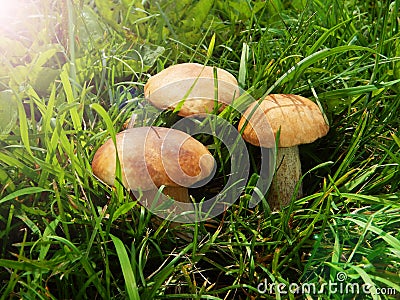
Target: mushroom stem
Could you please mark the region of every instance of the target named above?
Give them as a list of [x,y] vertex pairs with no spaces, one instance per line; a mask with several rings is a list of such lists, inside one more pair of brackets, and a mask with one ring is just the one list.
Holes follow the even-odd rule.
[[[184,203],[192,203],[189,196],[188,189],[185,187],[177,187],[165,186],[163,190],[163,194],[168,196],[175,200],[176,201]],[[176,227],[181,224],[174,222],[171,223],[172,228]],[[176,211],[176,213],[185,213],[184,209],[183,211]],[[194,210],[194,206],[192,204],[192,210]]]
[[[165,186],[163,189],[163,194],[168,196],[172,198],[177,201],[185,203],[191,203],[189,196],[188,189],[185,187],[177,187]],[[181,226],[183,224],[175,222],[171,222],[168,226],[169,229],[173,229],[180,228],[176,230],[175,229],[174,233],[176,236],[181,238],[184,240],[189,242],[193,240],[193,234],[190,227],[186,228]],[[158,225],[162,224],[162,220],[157,217],[153,217],[153,222]]]
[[[176,201],[178,201],[184,203],[191,203],[190,197],[189,196],[188,189],[185,187],[180,187],[178,186],[174,187],[168,186],[164,186],[161,193],[171,198]],[[149,190],[147,191],[143,191],[143,196],[142,201],[146,201],[146,206],[157,205],[161,204],[159,203],[153,203],[154,199],[158,199],[157,193],[159,192],[156,190]]]
[[177,201],[187,203],[191,203],[189,196],[188,189],[185,187],[177,187],[165,186],[162,193],[172,198]]
[[[289,205],[296,190],[296,186],[302,175],[298,146],[291,147],[286,147],[278,148],[276,160],[276,166],[277,168],[268,193],[268,202],[272,210],[278,210],[283,207]],[[297,192],[296,198],[302,197],[302,186],[300,185]]]
[[[168,186],[164,186],[162,190],[162,194],[176,201],[183,203],[190,203],[193,211],[194,207],[189,196],[188,189],[185,187],[180,187],[178,186],[174,187]],[[170,209],[166,206],[158,195],[158,191],[152,190],[144,191],[142,201],[146,201],[145,202],[148,207],[152,206],[156,209],[166,210]],[[174,213],[178,214],[187,213],[187,205],[182,207],[178,206],[174,208]],[[158,205],[162,205],[163,207],[156,208]],[[155,199],[159,199],[155,203],[154,202]],[[180,224],[175,222],[171,222],[175,224]],[[171,204],[173,202],[167,202]]]

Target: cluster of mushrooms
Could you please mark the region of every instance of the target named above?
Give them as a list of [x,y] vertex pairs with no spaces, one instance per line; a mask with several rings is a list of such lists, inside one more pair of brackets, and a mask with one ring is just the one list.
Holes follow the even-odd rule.
[[[190,203],[188,188],[197,182],[209,178],[215,169],[215,161],[206,146],[184,132],[170,128],[149,126],[143,127],[129,128],[117,134],[115,146],[112,139],[107,140],[95,153],[92,163],[92,171],[101,181],[113,186],[116,176],[116,155],[119,158],[122,184],[129,190],[139,191],[149,199],[155,196],[155,189],[164,185],[163,194],[183,203]],[[276,138],[279,137],[276,161],[276,170],[267,197],[271,209],[279,209],[289,204],[292,198],[301,196],[301,186],[297,188],[298,194],[294,195],[297,184],[301,177],[301,167],[298,148],[299,144],[310,143],[327,134],[329,128],[318,106],[310,100],[299,95],[271,94],[260,101],[256,101],[247,108],[238,125],[238,129],[245,141],[256,146],[271,148],[276,147]],[[169,67],[149,79],[144,88],[145,99],[160,109],[179,109],[178,115],[200,117],[204,114],[222,110],[240,95],[237,79],[225,70],[194,63],[184,63]],[[215,95],[215,80],[217,80],[219,94]],[[219,105],[216,109],[214,100],[217,96]]]

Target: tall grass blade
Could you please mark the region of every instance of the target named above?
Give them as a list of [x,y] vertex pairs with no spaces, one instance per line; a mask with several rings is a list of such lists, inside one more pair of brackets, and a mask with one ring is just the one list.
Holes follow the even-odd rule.
[[282,85],[289,81],[294,82],[296,77],[313,64],[324,59],[333,55],[342,54],[351,51],[361,51],[368,52],[372,54],[377,54],[376,51],[370,48],[361,46],[340,46],[329,49],[324,49],[314,53],[306,57],[282,75],[267,91],[264,96],[264,97],[272,92],[277,86]]
[[1,204],[10,200],[15,199],[24,195],[29,195],[37,193],[48,192],[54,192],[51,190],[38,187],[27,187],[29,188],[24,188],[16,191],[0,199],[0,204]]
[[129,299],[134,300],[140,300],[140,298],[137,286],[136,281],[132,268],[129,257],[127,253],[124,245],[120,239],[113,235],[110,235],[115,246],[120,264],[125,281],[125,283]]

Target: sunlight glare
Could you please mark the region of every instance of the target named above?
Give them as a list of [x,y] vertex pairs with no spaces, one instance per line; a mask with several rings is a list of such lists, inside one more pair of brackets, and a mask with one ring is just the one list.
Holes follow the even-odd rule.
[[20,1],[0,0],[0,19],[2,23],[7,19],[10,19],[13,15],[14,14],[16,9],[21,5]]
[[23,12],[27,10],[27,3],[31,1],[17,0],[0,0],[0,29],[11,30],[13,26],[16,22],[21,21],[20,19],[24,18],[23,13]]

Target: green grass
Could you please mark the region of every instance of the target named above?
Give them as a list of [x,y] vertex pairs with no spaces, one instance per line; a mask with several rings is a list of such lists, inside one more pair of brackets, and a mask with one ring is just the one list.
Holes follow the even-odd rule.
[[[278,284],[314,284],[318,287],[338,280],[338,275],[346,277],[344,283],[373,285],[385,293],[353,294],[336,292],[308,295],[310,299],[392,299],[400,296],[400,134],[400,60],[399,1],[301,1],[211,1],[207,0],[171,2],[166,1],[126,4],[99,0],[82,2],[41,0],[31,2],[30,21],[19,22],[13,32],[2,27],[0,31],[0,90],[12,90],[18,124],[12,127],[1,124],[0,145],[0,299],[87,299],[91,298],[146,299],[293,299],[307,296],[277,293]],[[96,150],[108,137],[114,137],[133,111],[141,116],[153,110],[139,95],[148,77],[170,65],[190,61],[223,67],[238,78],[242,88],[250,92],[256,99],[267,93],[296,93],[318,101],[331,126],[327,137],[300,147],[305,196],[279,212],[271,212],[265,199],[252,209],[249,205],[257,177],[258,148],[248,145],[253,172],[239,201],[212,222],[184,225],[194,229],[193,242],[187,242],[175,236],[167,221],[158,226],[153,223],[151,213],[132,200],[120,184],[112,189],[98,181],[91,172],[91,161]],[[229,159],[225,147],[208,136],[198,136],[215,155],[219,166],[215,179],[202,189],[191,191],[197,201],[220,190],[229,175]],[[175,114],[165,113],[157,120],[157,124],[168,126],[176,121]],[[236,126],[240,117],[237,113],[226,111],[220,115]],[[262,293],[256,288],[265,281],[273,285],[271,292]],[[138,90],[139,98],[132,96],[132,86]],[[32,11],[44,14],[43,18],[32,16]],[[127,99],[132,101],[121,109],[120,104]]]

